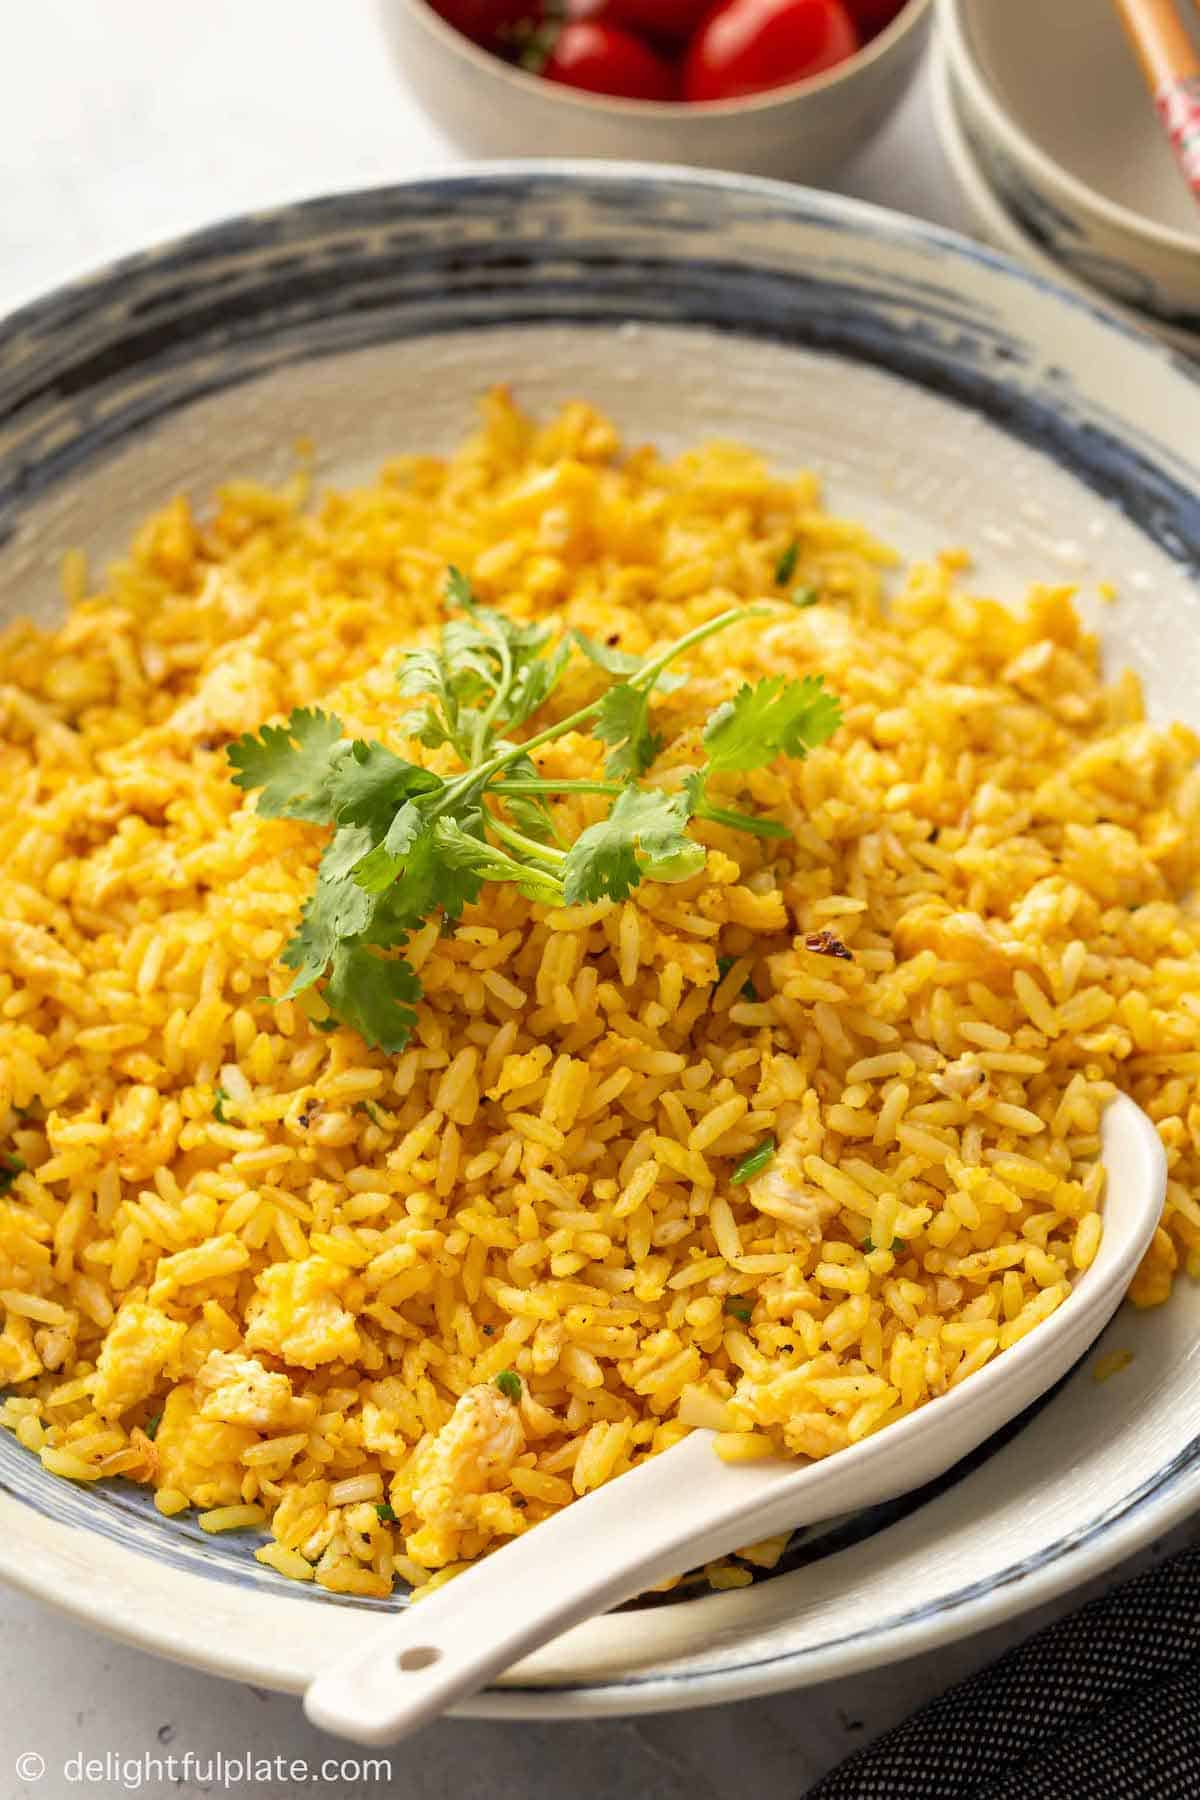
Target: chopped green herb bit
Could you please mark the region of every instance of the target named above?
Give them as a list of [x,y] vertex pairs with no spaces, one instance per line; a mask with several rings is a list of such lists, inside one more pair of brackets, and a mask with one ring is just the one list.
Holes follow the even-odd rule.
[[[882,1247],[876,1245],[870,1236],[863,1240],[862,1249],[869,1254]],[[891,1244],[887,1248],[894,1252],[905,1244],[903,1239],[897,1237],[893,1239]]]
[[5,1193],[12,1187],[18,1174],[26,1170],[27,1166],[23,1158],[13,1152],[0,1153],[0,1193]]
[[213,1114],[217,1121],[223,1123],[230,1122],[226,1109],[227,1104],[231,1102],[231,1097],[223,1087],[218,1086],[215,1091],[213,1106]]
[[795,572],[800,550],[800,543],[798,537],[794,537],[778,558],[774,572],[774,579],[778,586],[786,586]]
[[341,1021],[332,1017],[313,1019],[309,1021],[313,1028],[323,1033],[331,1033],[339,1028]]
[[745,1301],[734,1298],[726,1298],[724,1309],[726,1313],[744,1323],[749,1323],[752,1318],[752,1306]]
[[397,1523],[397,1516],[390,1503],[375,1503],[375,1512],[380,1523]]
[[[721,956],[717,958],[718,980],[722,982],[738,959],[730,956]],[[740,989],[741,996],[752,1001],[757,1001],[759,997],[758,992],[752,980],[748,977]]]
[[[818,678],[771,677],[743,688],[706,720],[699,765],[677,769],[674,788],[638,784],[666,744],[651,715],[657,698],[688,679],[668,667],[714,634],[774,611],[769,603],[735,607],[696,627],[663,650],[638,658],[570,632],[558,636],[551,621],[520,622],[481,604],[461,571],[450,570],[440,643],[411,649],[398,667],[399,691],[416,704],[397,724],[405,739],[451,753],[451,771],[439,774],[376,742],[346,737],[341,719],[316,709],[294,709],[287,721],[241,737],[227,748],[236,786],[259,790],[258,811],[331,828],[315,881],[281,961],[293,972],[288,999],[317,985],[329,1014],[315,1028],[351,1027],[372,1047],[399,1054],[412,1036],[423,987],[404,950],[430,919],[448,931],[489,882],[511,882],[529,902],[552,907],[623,899],[642,882],[682,883],[703,871],[707,852],[688,828],[697,818],[765,838],[789,836],[786,824],[720,804],[706,792],[710,777],[729,778],[824,744],[840,722],[839,704]],[[604,780],[554,779],[543,774],[533,752],[567,735],[586,731],[608,748]],[[517,735],[555,692],[574,656],[586,655],[603,688],[598,698],[521,739]],[[607,809],[572,842],[564,837],[549,802],[578,789],[605,796]],[[224,1122],[227,1096],[219,1093],[214,1112]]]
[[143,1429],[146,1437],[152,1441],[156,1438],[162,1419],[161,1411],[149,1417]]
[[800,610],[806,610],[816,605],[820,597],[816,589],[808,586],[795,588],[790,596],[792,605]]
[[514,1402],[520,1399],[522,1391],[522,1382],[518,1374],[512,1368],[505,1368],[495,1377],[495,1384],[501,1393]]
[[744,1183],[762,1171],[770,1162],[776,1153],[777,1145],[774,1136],[768,1134],[757,1147],[740,1160],[734,1169],[730,1178],[732,1184],[737,1185]]
[[373,1100],[366,1100],[355,1103],[354,1111],[364,1113],[380,1130],[391,1130],[392,1128],[383,1110]]

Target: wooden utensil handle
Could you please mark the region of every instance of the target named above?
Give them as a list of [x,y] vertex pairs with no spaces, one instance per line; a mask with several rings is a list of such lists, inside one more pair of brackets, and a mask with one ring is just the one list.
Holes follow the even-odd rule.
[[1115,0],[1116,7],[1139,59],[1176,159],[1195,196],[1200,200],[1200,56],[1173,0]]

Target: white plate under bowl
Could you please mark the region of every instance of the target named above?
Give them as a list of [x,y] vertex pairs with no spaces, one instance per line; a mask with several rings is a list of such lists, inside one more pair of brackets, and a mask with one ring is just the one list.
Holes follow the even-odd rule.
[[931,90],[934,115],[942,148],[980,236],[989,244],[1020,262],[1042,277],[1068,287],[1133,328],[1141,329],[1186,354],[1200,359],[1200,333],[1184,330],[1121,303],[1110,295],[1089,285],[1080,275],[1056,261],[1050,248],[1017,218],[994,187],[969,138],[953,88],[945,47],[936,41],[932,57]]
[[[628,438],[678,447],[715,432],[757,443],[777,464],[819,469],[831,500],[913,553],[966,542],[981,554],[973,584],[1016,602],[1030,578],[1077,579],[1089,616],[1102,625],[1113,668],[1129,661],[1144,673],[1155,713],[1200,721],[1200,376],[1188,365],[1064,292],[963,239],[894,215],[775,184],[627,166],[528,164],[334,198],[234,222],[130,262],[28,308],[0,330],[0,611],[54,609],[56,556],[73,543],[102,560],[149,509],[182,487],[202,498],[221,475],[277,476],[300,436],[316,440],[321,479],[351,480],[394,451],[449,448],[471,427],[477,395],[498,380],[539,413],[580,394],[611,410]],[[823,1680],[948,1642],[1071,1589],[1166,1529],[1200,1501],[1200,1290],[1185,1282],[1167,1309],[1118,1317],[1087,1362],[1040,1408],[924,1494],[804,1533],[780,1572],[748,1589],[644,1606],[587,1624],[537,1654],[465,1710],[491,1715],[562,1717],[691,1706]],[[132,1487],[79,1488],[52,1478],[6,1434],[0,1434],[0,1575],[117,1637],[214,1672],[293,1691],[369,1626],[381,1608],[288,1584],[252,1560],[253,1537],[208,1538],[190,1521],[164,1521]],[[1131,1366],[1102,1386],[1091,1377],[1098,1353],[1117,1346],[1135,1352]],[[1116,606],[1095,603],[1102,578],[1119,584]]]

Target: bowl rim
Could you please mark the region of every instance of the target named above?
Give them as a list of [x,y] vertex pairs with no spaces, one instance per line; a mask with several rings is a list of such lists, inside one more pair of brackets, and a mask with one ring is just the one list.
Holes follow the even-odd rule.
[[931,62],[931,107],[940,142],[952,174],[985,241],[1001,255],[1023,260],[1036,275],[1069,288],[1089,303],[1106,310],[1128,328],[1194,357],[1200,356],[1200,334],[1186,333],[1146,314],[1086,281],[1083,275],[1056,260],[1045,246],[1035,240],[1005,205],[971,148],[954,90],[946,44],[941,39],[935,44]]
[[578,108],[582,113],[605,114],[633,120],[719,119],[757,114],[842,85],[867,68],[881,61],[926,21],[938,0],[910,0],[884,29],[852,55],[825,72],[754,94],[720,101],[653,101],[611,96],[544,81],[531,72],[506,63],[442,19],[427,0],[380,0],[381,10],[402,6],[427,33],[481,72],[511,86],[517,94],[536,92],[541,98]]
[[985,116],[990,130],[1017,160],[1027,166],[1041,184],[1069,198],[1078,209],[1103,221],[1110,229],[1120,231],[1142,243],[1153,244],[1175,259],[1185,259],[1193,264],[1192,275],[1200,274],[1200,237],[1193,237],[1171,226],[1145,218],[1095,188],[1055,160],[1007,110],[975,52],[968,12],[972,0],[938,0],[938,17],[954,78],[968,90],[971,104]]

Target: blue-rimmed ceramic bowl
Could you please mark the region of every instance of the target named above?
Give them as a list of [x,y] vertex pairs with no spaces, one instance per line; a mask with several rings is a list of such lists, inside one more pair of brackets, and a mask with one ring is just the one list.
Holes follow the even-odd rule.
[[[1146,677],[1153,708],[1200,723],[1200,379],[1192,368],[1069,295],[964,241],[899,217],[770,183],[596,164],[516,165],[306,204],[223,225],[59,292],[7,321],[0,338],[0,609],[53,610],[57,553],[72,544],[103,560],[148,509],[184,486],[201,498],[222,475],[277,476],[300,435],[317,441],[319,475],[344,481],[397,451],[448,448],[468,429],[480,390],[503,380],[534,410],[583,394],[613,412],[629,438],[676,446],[714,432],[754,441],[780,463],[820,469],[833,506],[862,516],[909,553],[966,542],[980,554],[974,583],[1014,600],[1031,577],[1077,581],[1089,610],[1101,579],[1117,583],[1122,599],[1096,611],[1115,662],[1132,661]],[[1003,1619],[1095,1575],[1180,1518],[1200,1499],[1200,1293],[1186,1282],[1167,1309],[1118,1319],[1083,1366],[1042,1406],[929,1491],[801,1535],[778,1572],[749,1589],[641,1606],[572,1631],[471,1704],[476,1713],[565,1716],[700,1704],[824,1679],[931,1647]],[[75,1488],[51,1477],[7,1435],[0,1434],[0,1574],[95,1625],[168,1656],[262,1684],[297,1689],[362,1628],[372,1607],[286,1584],[252,1560],[253,1539],[207,1538],[192,1524],[162,1520],[133,1488]],[[1133,1362],[1103,1386],[1092,1378],[1098,1355],[1129,1348]]]

